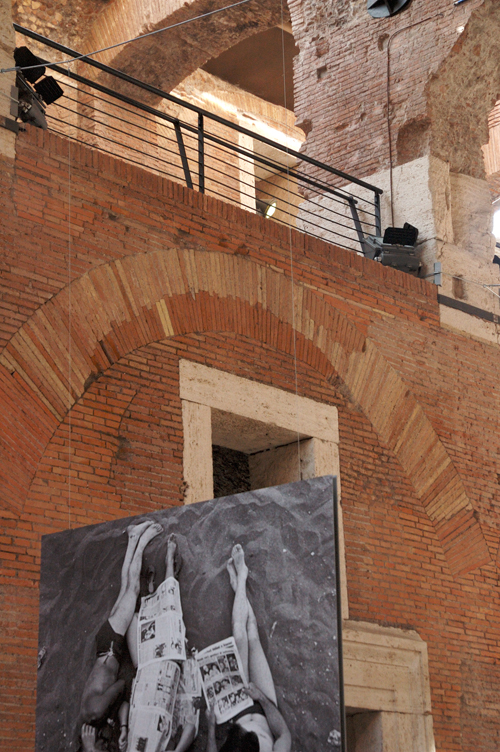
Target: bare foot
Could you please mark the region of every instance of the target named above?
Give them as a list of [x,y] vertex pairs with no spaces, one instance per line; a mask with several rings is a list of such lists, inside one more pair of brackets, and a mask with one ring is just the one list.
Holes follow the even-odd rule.
[[248,568],[245,562],[245,558],[243,548],[239,543],[233,546],[231,554],[233,564],[238,577],[242,577],[246,578],[248,574]]
[[230,584],[234,592],[236,592],[237,586],[237,577],[236,570],[234,566],[233,560],[231,557],[226,564],[226,568],[229,574]]
[[147,520],[142,523],[136,524],[132,524],[127,527],[127,532],[130,539],[138,539],[145,530],[152,524],[153,524],[151,520]]
[[170,565],[175,577],[177,577],[182,565],[182,561],[176,536],[173,532],[168,536],[167,543],[166,564],[168,572],[170,563]]
[[151,540],[152,540],[162,532],[163,532],[163,527],[158,523],[150,522],[149,527],[145,528],[141,535],[140,540],[140,545],[146,547]]
[[88,724],[83,724],[81,731],[81,735],[83,752],[96,752],[95,740],[96,736],[96,729]]

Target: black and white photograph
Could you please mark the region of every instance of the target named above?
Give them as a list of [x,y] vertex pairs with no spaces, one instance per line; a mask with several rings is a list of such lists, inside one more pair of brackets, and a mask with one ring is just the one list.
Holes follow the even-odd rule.
[[251,752],[311,752],[341,749],[341,726],[332,476],[226,497],[45,536],[42,543],[39,647],[45,656],[38,673],[36,752],[167,752],[228,752],[235,749]]

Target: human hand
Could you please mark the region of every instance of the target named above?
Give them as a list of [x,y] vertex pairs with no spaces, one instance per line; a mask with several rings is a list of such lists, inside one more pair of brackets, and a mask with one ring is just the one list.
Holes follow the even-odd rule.
[[250,697],[255,701],[260,701],[268,699],[263,693],[254,683],[250,682],[246,688],[246,690]]
[[128,741],[128,728],[126,725],[122,725],[120,729],[120,737],[119,735],[118,745],[120,752],[126,752]]

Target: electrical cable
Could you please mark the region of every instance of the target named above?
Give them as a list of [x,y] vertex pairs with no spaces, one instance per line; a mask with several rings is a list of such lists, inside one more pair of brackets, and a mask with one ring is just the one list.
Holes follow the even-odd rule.
[[405,31],[425,23],[438,17],[444,17],[445,13],[442,12],[413,23],[397,30],[389,37],[387,47],[387,70],[386,91],[387,99],[386,103],[387,113],[388,144],[389,148],[389,167],[390,191],[391,226],[394,226],[394,210],[393,187],[393,158],[390,105],[390,78],[391,74],[390,63],[390,50],[393,39],[400,34]]
[[[297,470],[298,480],[302,480],[301,464],[300,437],[300,433],[298,429],[298,416],[299,410],[298,395],[297,338],[295,316],[294,263],[293,255],[292,228],[288,225],[289,248],[290,270],[291,294],[292,336],[293,349],[294,371],[296,406],[297,434]],[[287,105],[287,93],[286,88],[287,84],[286,75],[285,45],[284,36],[284,13],[283,0],[281,0],[281,35],[282,57],[283,83],[284,108],[286,113]],[[290,181],[289,168],[288,164],[289,160],[288,143],[286,144],[287,166],[286,179],[288,203],[290,203]],[[288,136],[288,126],[285,119],[284,126]]]
[[[72,422],[71,418],[72,402],[72,297],[72,260],[71,256],[72,252],[71,227],[72,191],[71,152],[71,138],[68,138],[68,243],[68,526],[70,530],[72,526],[71,494],[72,492],[71,480],[72,462]],[[70,117],[67,124],[71,127]]]
[[[94,51],[77,56],[68,60],[57,62],[44,62],[46,68],[57,65],[67,65],[96,55],[146,38],[181,26],[207,17],[242,5],[252,1],[250,0],[240,0],[237,2],[229,5],[171,25],[129,39]],[[41,67],[38,65],[33,65],[31,66],[17,67],[17,66],[6,69],[0,69],[0,73],[6,73],[16,71],[23,71]]]

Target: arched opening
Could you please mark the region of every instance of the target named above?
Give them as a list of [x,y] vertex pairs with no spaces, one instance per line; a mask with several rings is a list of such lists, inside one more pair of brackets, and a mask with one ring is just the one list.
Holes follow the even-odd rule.
[[[287,11],[276,2],[259,9],[259,2],[213,15],[195,0],[187,7],[173,8],[167,18],[158,8],[154,19],[150,8],[148,28],[173,28],[100,54],[98,60],[159,90],[149,91],[81,63],[73,68],[87,80],[76,83],[63,78],[60,82],[69,100],[56,103],[50,112],[49,128],[121,159],[247,209],[294,225],[299,199],[297,180],[292,185],[286,171],[297,163],[287,150],[299,151],[304,139],[304,132],[296,127],[293,111],[293,57],[297,52]],[[101,48],[126,36],[133,37],[145,32],[144,7],[133,14],[123,11],[124,23],[117,25],[116,9],[111,5],[101,11],[86,38],[77,42],[79,49]],[[227,121],[210,120],[201,125],[198,112],[159,96],[160,90]],[[34,42],[36,52],[42,57],[59,56],[55,50]],[[137,109],[132,102],[155,108],[156,112]],[[133,102],[116,101],[113,95],[130,97]],[[262,137],[280,145],[281,149],[265,143],[258,137]],[[204,133],[205,142],[200,148],[200,128]],[[19,34],[18,45],[26,44],[26,39]],[[200,149],[204,150],[202,167],[200,163]],[[212,177],[204,177],[211,170]]]
[[[295,126],[293,107],[293,58],[298,52],[293,36],[291,25],[287,23],[267,29],[245,38],[209,61],[186,78],[172,91],[174,95],[232,121],[237,125],[275,142],[288,149],[299,151],[305,138],[303,131]],[[240,156],[237,165],[240,188],[240,203],[245,209],[294,224],[300,200],[296,182],[292,183],[278,169],[296,166],[296,160],[290,155],[243,134],[234,133],[240,147],[251,152],[255,156]],[[269,159],[275,164],[274,168],[266,163]]]

